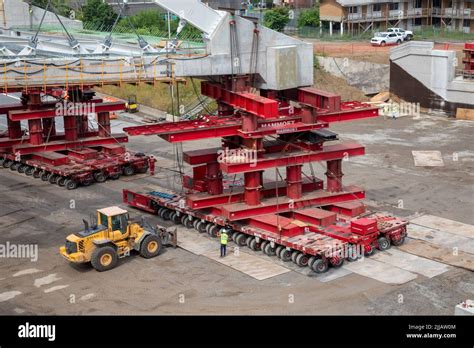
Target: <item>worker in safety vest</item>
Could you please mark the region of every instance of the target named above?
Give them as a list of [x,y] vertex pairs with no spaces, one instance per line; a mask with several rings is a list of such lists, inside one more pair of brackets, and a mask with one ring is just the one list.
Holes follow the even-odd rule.
[[219,235],[220,237],[220,247],[221,257],[225,257],[226,255],[226,248],[228,240],[228,230],[225,226],[224,228],[222,228]]

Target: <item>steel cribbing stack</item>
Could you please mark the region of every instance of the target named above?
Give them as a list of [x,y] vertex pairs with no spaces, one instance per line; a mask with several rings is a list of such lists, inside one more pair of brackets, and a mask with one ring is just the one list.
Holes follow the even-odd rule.
[[[126,150],[123,144],[129,141],[125,134],[111,134],[110,113],[125,110],[125,104],[121,102],[104,103],[102,99],[95,98],[95,94],[87,85],[62,88],[18,88],[7,92],[21,92],[21,103],[0,106],[0,115],[6,114],[7,131],[0,139],[0,166],[69,189],[74,189],[81,185],[87,186],[95,182],[105,182],[108,178],[117,179],[122,175],[132,175],[136,173],[145,173],[149,168],[153,168],[155,159],[140,153],[135,154]],[[97,114],[97,126],[90,125],[89,114]],[[58,131],[56,121],[62,118],[63,132]],[[27,128],[22,130],[22,122],[27,122]]]
[[[260,96],[249,92],[249,76],[221,76],[219,82],[202,81],[201,93],[216,100],[218,105],[218,116],[207,116],[195,121],[168,122],[159,124],[131,127],[123,130],[130,135],[157,135],[171,143],[212,138],[222,138],[222,148],[188,151],[183,154],[183,160],[193,167],[193,177],[185,176],[183,182],[186,194],[124,191],[124,203],[158,215],[215,237],[222,225],[233,228],[232,238],[239,247],[245,245],[254,250],[261,250],[268,255],[276,255],[285,261],[293,261],[300,266],[308,266],[318,273],[325,272],[329,265],[340,267],[345,259],[352,261],[363,255],[371,255],[375,249],[385,250],[392,244],[402,244],[406,234],[406,222],[391,216],[366,212],[365,205],[359,201],[366,197],[363,188],[342,184],[342,162],[350,157],[364,155],[365,147],[353,142],[340,142],[330,145],[325,142],[338,140],[337,135],[327,129],[331,123],[379,116],[378,109],[367,104],[356,102],[341,102],[340,96],[312,88],[298,88],[282,91],[260,90]],[[303,178],[303,165],[326,161],[326,183],[315,177]],[[223,174],[244,176],[244,187],[224,190]],[[278,175],[278,167],[286,167],[286,179],[265,183],[263,174],[267,170],[275,170]]]

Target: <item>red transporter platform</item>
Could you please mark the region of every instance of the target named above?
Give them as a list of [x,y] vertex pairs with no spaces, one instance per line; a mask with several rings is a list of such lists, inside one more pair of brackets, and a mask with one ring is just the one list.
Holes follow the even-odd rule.
[[[221,226],[230,226],[234,232],[233,239],[240,245],[247,245],[255,250],[262,250],[269,255],[277,255],[285,260],[294,255],[293,260],[301,266],[309,265],[317,272],[324,272],[330,264],[340,267],[345,257],[355,259],[347,254],[357,246],[362,246],[364,254],[371,254],[376,246],[381,249],[389,247],[391,242],[401,243],[406,234],[406,222],[395,218],[365,213],[365,207],[359,201],[365,197],[364,189],[351,185],[342,185],[342,160],[365,154],[365,147],[353,142],[339,142],[328,146],[324,143],[338,140],[336,134],[327,130],[330,123],[378,116],[378,109],[358,102],[342,103],[339,96],[312,88],[301,88],[283,91],[260,91],[260,95],[248,93],[243,79],[234,80],[223,78],[221,84],[202,82],[202,94],[216,99],[219,106],[219,115],[196,120],[125,128],[128,135],[157,135],[170,142],[175,142],[222,137],[222,148],[184,152],[184,161],[193,166],[193,177],[183,177],[187,194],[183,196],[170,192],[135,192],[124,189],[124,201],[130,205],[196,229],[216,236]],[[303,165],[326,161],[326,183],[315,177],[303,177]],[[327,227],[301,217],[315,213],[324,214],[325,210],[308,210],[312,207],[339,210],[330,214],[334,219]],[[223,190],[223,173],[232,176],[243,175],[244,188]],[[277,182],[264,182],[263,172],[272,170]],[[358,227],[368,224],[376,227],[362,237]],[[278,167],[286,167],[286,179],[281,176]],[[368,222],[355,217],[363,213],[367,215]],[[391,221],[389,226],[380,222]],[[235,85],[242,87],[230,90]],[[353,200],[356,204],[348,205]]]
[[[87,186],[95,182],[105,182],[107,178],[118,179],[122,174],[131,175],[137,172],[143,173],[154,166],[154,160],[143,154],[135,154],[128,152],[122,144],[128,142],[128,137],[124,134],[111,134],[110,112],[125,110],[125,104],[121,102],[105,103],[100,99],[94,97],[95,93],[86,87],[66,90],[60,89],[50,89],[46,90],[32,89],[22,92],[21,103],[0,106],[0,114],[6,114],[8,131],[0,138],[0,166],[71,189],[77,188],[80,184]],[[88,116],[92,113],[97,115],[97,129],[90,128]],[[55,120],[59,117],[63,118],[64,132],[57,132]],[[57,99],[45,102],[41,100],[47,96]],[[27,130],[22,129],[22,122],[27,122]]]

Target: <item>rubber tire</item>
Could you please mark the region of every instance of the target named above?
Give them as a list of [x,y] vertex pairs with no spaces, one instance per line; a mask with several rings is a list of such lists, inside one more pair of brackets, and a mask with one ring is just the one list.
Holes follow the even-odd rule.
[[306,254],[302,253],[301,253],[296,257],[296,261],[295,263],[300,267],[306,267],[308,264],[309,258]]
[[150,167],[146,166],[144,167],[137,170],[136,169],[136,173],[143,174],[147,172],[149,168]]
[[213,226],[213,223],[208,223],[206,226],[206,230],[205,230],[208,235],[209,233],[210,228]]
[[172,212],[170,209],[166,208],[164,208],[161,215],[159,216],[164,220],[170,220],[170,216]]
[[378,248],[380,251],[384,251],[390,249],[391,243],[390,245],[390,240],[387,238],[382,236],[377,239],[378,247]]
[[285,248],[281,245],[280,245],[276,247],[275,252],[276,255],[279,259],[280,257],[281,250],[282,250]]
[[372,245],[370,251],[366,252],[367,251],[364,251],[364,255],[365,257],[369,257],[373,255],[375,253],[375,249],[377,249],[373,246]]
[[18,173],[24,174],[26,169],[28,168],[28,166],[24,164],[21,164],[18,168],[18,170],[17,168]]
[[0,158],[0,167],[3,167],[3,162],[4,164],[5,160],[4,158]]
[[201,221],[199,221],[197,225],[197,228],[198,232],[202,234],[202,233],[206,233],[207,222]]
[[75,181],[71,179],[67,179],[65,183],[65,186],[67,190],[73,190],[77,188],[78,186],[77,182],[75,182]]
[[260,250],[265,253],[265,248],[268,243],[269,245],[269,242],[265,240],[263,241],[262,241],[260,246]]
[[13,162],[11,166],[10,165],[10,170],[15,171],[17,171],[19,167],[22,164],[19,162]]
[[110,179],[114,180],[118,180],[120,178],[121,174],[119,173],[115,173],[109,176],[110,178]]
[[317,258],[318,257],[312,256],[311,256],[308,261],[308,267],[310,267],[311,269],[312,265]]
[[[151,258],[156,256],[159,255],[163,247],[162,242],[160,237],[156,235],[147,235],[141,243],[140,248],[140,255],[145,258]],[[158,245],[156,251],[152,252],[151,253],[148,249],[148,244],[152,242],[155,241]]]
[[33,174],[33,178],[37,178],[36,179],[40,178],[41,174],[41,172],[37,170],[35,170],[35,172]]
[[294,250],[291,255],[291,262],[292,260],[295,264],[296,262],[296,258],[299,254],[300,252],[296,250]]
[[348,251],[347,252],[348,254],[346,258],[348,262],[354,262],[358,260],[359,259],[359,255],[357,255],[356,250],[357,249],[355,245],[352,245]]
[[323,273],[327,271],[329,267],[327,260],[324,260],[319,258],[314,261],[312,266],[311,269],[316,273]]
[[103,173],[102,172],[98,172],[93,174],[93,177],[96,182],[101,183],[105,182],[107,180],[107,176]]
[[67,179],[66,177],[60,177],[57,181],[57,185],[61,187],[64,187],[65,185],[65,183]]
[[282,261],[287,262],[291,261],[292,251],[285,248],[280,252],[280,254],[279,256]]
[[216,225],[212,226],[209,230],[209,235],[214,238],[217,238],[217,234],[218,234],[220,230],[220,226]]
[[183,224],[186,228],[191,229],[193,228],[193,222],[192,217],[188,215],[188,216],[185,217],[183,221],[185,222]]
[[405,236],[403,237],[401,237],[401,239],[397,241],[393,240],[392,240],[391,244],[395,246],[399,246],[403,244],[405,240]]
[[29,166],[25,171],[25,175],[29,176],[33,176],[34,173],[36,169],[33,167]]
[[135,174],[135,169],[134,171],[133,167],[129,166],[125,166],[123,169],[123,175],[127,176],[131,176],[131,175]]
[[13,161],[9,160],[5,160],[2,165],[3,165],[4,168],[10,168],[13,163]]
[[380,45],[381,47],[385,47],[386,45],[386,44],[383,40]]
[[48,182],[51,184],[56,184],[58,179],[61,178],[57,175],[53,174],[54,175],[49,176]]
[[194,219],[193,222],[193,227],[196,231],[197,230],[197,226],[199,222],[200,222],[202,221],[198,219]]
[[261,249],[261,245],[259,245],[259,242],[258,244],[255,238],[254,238],[250,241],[250,245],[249,246],[251,250],[256,251],[260,251]]
[[330,263],[332,267],[337,268],[341,267],[344,263],[344,259],[343,257],[339,257],[339,259],[337,263],[335,264],[331,262]]
[[397,40],[396,44],[397,42],[397,45],[399,45],[403,42],[400,40],[401,39]]
[[275,248],[273,248],[271,247],[271,243],[269,242],[265,245],[264,252],[265,254],[269,256],[275,256]]
[[50,173],[43,171],[42,171],[40,175],[40,179],[43,181],[45,181],[45,182],[49,180],[49,177]]
[[[118,260],[118,256],[116,251],[113,247],[109,246],[102,246],[104,247],[99,247],[94,250],[91,257],[91,263],[94,269],[95,269],[100,272],[108,271],[109,270],[114,268],[117,264]],[[112,260],[110,264],[106,266],[104,266],[100,263],[100,259],[105,253],[109,253],[112,257]]]
[[240,247],[246,246],[247,236],[246,234],[240,233],[236,238],[235,240],[234,240],[236,244]]

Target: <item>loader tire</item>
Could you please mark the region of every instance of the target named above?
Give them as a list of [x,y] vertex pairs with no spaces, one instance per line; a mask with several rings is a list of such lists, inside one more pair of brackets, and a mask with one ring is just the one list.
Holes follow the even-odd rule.
[[104,247],[99,247],[94,250],[92,254],[91,261],[93,268],[100,272],[106,271],[111,269],[116,266],[118,261],[118,257],[116,251],[113,247],[109,246],[102,246]]
[[389,239],[385,237],[379,237],[377,240],[379,250],[384,251],[389,249],[391,245]]
[[162,248],[162,243],[161,238],[155,235],[148,235],[142,242],[140,248],[140,255],[145,258],[151,258],[156,256],[161,252]]

